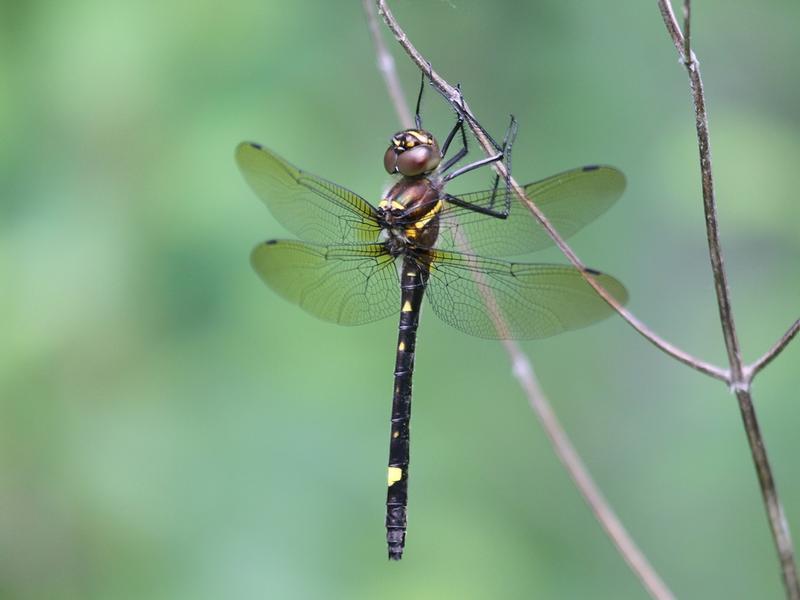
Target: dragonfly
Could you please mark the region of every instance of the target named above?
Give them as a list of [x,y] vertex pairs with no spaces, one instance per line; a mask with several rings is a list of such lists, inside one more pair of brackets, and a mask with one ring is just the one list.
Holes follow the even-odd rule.
[[[441,146],[430,132],[422,128],[417,107],[416,126],[394,134],[384,154],[384,169],[398,179],[375,205],[346,188],[298,168],[258,143],[243,142],[236,148],[236,160],[245,180],[281,224],[300,239],[270,239],[254,247],[250,262],[261,279],[278,294],[317,318],[343,325],[363,325],[399,313],[392,402],[386,509],[386,536],[389,559],[402,559],[406,538],[412,384],[417,333],[423,298],[442,321],[465,333],[485,339],[540,339],[594,323],[611,315],[614,311],[596,294],[577,267],[555,264],[516,262],[501,259],[549,247],[553,242],[538,222],[520,203],[512,203],[495,178],[492,189],[453,196],[444,191],[445,184],[462,174],[507,157],[513,135],[508,133],[497,154],[456,169],[467,150],[462,114]],[[606,211],[621,195],[625,186],[624,174],[612,167],[592,165],[570,170],[524,186],[525,190],[563,236],[570,236]],[[622,304],[627,300],[627,291],[617,279],[593,269],[586,270]],[[460,130],[463,147],[447,159],[447,154]]]

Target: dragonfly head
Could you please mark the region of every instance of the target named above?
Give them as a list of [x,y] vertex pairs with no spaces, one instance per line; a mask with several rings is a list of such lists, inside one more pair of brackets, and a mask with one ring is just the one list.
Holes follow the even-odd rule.
[[414,177],[431,173],[440,164],[442,157],[438,144],[432,134],[426,131],[418,129],[406,129],[395,134],[392,138],[384,156],[384,166],[387,172],[391,174],[398,173],[407,177]]

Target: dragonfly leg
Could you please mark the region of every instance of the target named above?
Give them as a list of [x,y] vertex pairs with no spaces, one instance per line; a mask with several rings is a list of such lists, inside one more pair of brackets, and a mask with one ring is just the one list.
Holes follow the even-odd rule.
[[[491,197],[487,206],[481,206],[467,202],[454,196],[446,194],[446,198],[449,202],[476,212],[503,219],[509,216],[511,200],[509,189],[510,185],[509,181],[511,170],[511,150],[517,131],[517,123],[512,114],[504,139],[502,146],[499,146],[499,152],[495,155],[480,160],[465,166],[445,176],[444,181],[448,181],[460,175],[486,165],[502,160],[504,161],[508,175],[505,182],[504,200],[500,209],[495,208],[500,178],[499,174],[495,174]],[[489,138],[495,146],[494,141]]]
[[[456,134],[459,130],[461,134],[462,147],[454,156],[449,159],[441,166],[440,170],[443,174],[468,154],[468,144],[466,134],[464,128],[464,118],[463,111],[456,104],[454,107],[456,113],[457,119],[456,123],[446,138],[441,151],[442,158],[445,157]],[[463,97],[461,94],[460,82],[456,87],[459,93],[460,100],[463,106]]]
[[[445,157],[456,133],[461,130],[463,144],[464,148],[459,152],[464,152],[466,155],[466,139],[463,128],[463,113],[459,110],[455,110],[457,119],[456,123],[449,133],[442,146],[441,154],[443,158]],[[461,90],[459,82],[456,87],[460,94]]]
[[[425,73],[423,72],[421,77],[421,81],[416,104],[415,113],[415,121],[416,129],[419,130],[422,128],[422,121],[420,112],[423,93],[425,85]],[[430,63],[429,66],[430,69]]]
[[[517,123],[514,116],[511,114],[509,125],[506,131],[501,151],[503,155],[507,173],[505,180],[504,214],[507,216],[510,209],[510,192],[509,194],[511,172],[512,168],[511,161],[511,152],[517,131]],[[500,179],[500,174],[495,173],[492,195],[489,204],[490,210],[494,207]]]
[[459,115],[457,123],[446,140],[442,152],[443,158],[446,154],[450,144],[456,132],[460,130],[462,141],[462,148],[442,165],[441,172],[445,172],[448,170],[468,154],[468,149],[467,140],[463,124],[463,117]]
[[498,210],[467,202],[455,196],[449,194],[445,194],[444,197],[450,203],[478,213],[487,215],[496,218],[503,219],[507,218],[510,212],[510,202],[504,206],[503,210]]
[[504,158],[504,153],[501,151],[496,154],[476,161],[460,168],[450,173],[443,178],[443,182],[447,182],[457,177],[481,167],[501,160]]

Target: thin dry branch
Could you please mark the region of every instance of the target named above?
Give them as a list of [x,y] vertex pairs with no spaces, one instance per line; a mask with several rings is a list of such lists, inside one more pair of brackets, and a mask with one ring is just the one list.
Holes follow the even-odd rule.
[[739,389],[735,391],[758,479],[770,527],[778,554],[781,572],[787,600],[800,600],[800,589],[789,527],[776,487],[752,400],[750,390]]
[[390,98],[400,121],[405,128],[413,127],[413,117],[405,100],[401,84],[397,75],[394,58],[388,50],[382,37],[373,0],[363,0],[363,6],[376,55],[378,69],[382,75]]
[[684,56],[690,56],[691,52],[691,4],[690,0],[684,0],[683,10],[684,24]]
[[779,340],[760,358],[751,365],[745,368],[745,375],[748,381],[752,381],[756,374],[759,372],[777,357],[788,345],[800,330],[800,318],[793,323],[793,324]]
[[600,524],[616,546],[621,555],[652,597],[663,600],[672,599],[674,596],[633,540],[595,483],[557,418],[547,398],[541,389],[529,361],[516,343],[510,340],[503,342],[512,361],[515,376],[523,387],[531,407],[537,415],[554,448],[556,453],[570,475]]
[[730,386],[736,396],[757,474],[768,519],[778,554],[786,596],[792,600],[800,600],[800,588],[789,527],[779,497],[753,404],[750,386],[752,377],[781,351],[796,333],[790,330],[765,357],[758,370],[754,368],[748,373],[743,365],[732,312],[717,223],[706,105],[699,65],[690,45],[688,34],[691,14],[688,0],[684,0],[686,38],[681,32],[670,3],[666,0],[657,0],[666,28],[687,71],[695,110],[695,117],[700,163],[703,201],[710,261],[712,269],[722,329],[730,367]]
[[[518,344],[511,340],[503,340],[504,346],[513,366],[513,373],[525,393],[529,403],[549,438],[556,454],[573,480],[600,524],[636,575],[653,598],[668,600],[674,597],[670,591],[630,536],[591,477],[586,467],[555,414],[539,384],[530,361]],[[499,331],[504,331],[505,325],[498,311],[493,309],[493,298],[484,298]],[[393,69],[384,73],[390,95],[392,85],[400,86],[397,76]],[[371,0],[365,0],[365,9],[370,20],[375,16],[367,6]],[[399,118],[403,121],[406,108],[400,109],[395,105]],[[388,10],[383,2],[379,2],[380,9],[386,19]],[[378,45],[382,40],[374,38],[377,53],[381,51]],[[399,25],[395,23],[396,30],[400,31]],[[430,69],[428,61],[422,61]]]
[[[729,361],[732,388],[744,385],[742,360],[732,312],[726,272],[724,268],[717,218],[708,127],[708,121],[702,82],[698,63],[689,45],[688,38],[683,37],[669,2],[665,0],[659,0],[659,8],[681,59],[688,72],[692,96],[695,108],[696,125],[700,162],[702,193],[709,253],[723,334]],[[688,22],[690,15],[689,7],[685,6],[684,11]]]
[[[586,271],[586,267],[576,254],[555,229],[544,214],[526,195],[523,189],[513,177],[509,176],[504,164],[499,161],[492,164],[493,168],[503,179],[507,179],[515,195],[531,212],[550,236],[554,243],[575,267],[579,269],[583,277],[592,288],[627,322],[641,335],[662,351],[684,364],[715,379],[728,383],[730,378],[728,371],[693,356],[660,337],[623,306]],[[462,104],[462,98],[457,89],[452,86],[430,67],[426,60],[409,41],[405,33],[399,26],[383,0],[377,0],[379,12],[401,46],[420,69],[428,75],[435,88],[453,104]],[[495,150],[483,132],[467,104],[463,103],[465,120],[486,154],[494,154]]]

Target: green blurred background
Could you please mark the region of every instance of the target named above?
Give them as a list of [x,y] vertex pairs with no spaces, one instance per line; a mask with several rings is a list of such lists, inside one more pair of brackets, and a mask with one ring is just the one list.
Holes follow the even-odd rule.
[[[386,183],[381,154],[398,124],[378,73],[360,2],[137,2],[133,0],[4,1],[0,18],[0,331],[0,599],[503,598],[642,598],[645,594],[597,525],[558,462],[513,379],[500,345],[463,336],[424,313],[417,359],[407,556],[399,565],[386,562],[383,529],[386,463],[396,323],[391,319],[358,329],[317,322],[264,287],[248,265],[248,252],[259,240],[287,235],[244,183],[233,162],[233,147],[243,139],[259,141],[304,167],[375,200]],[[687,83],[654,2],[397,0],[395,13],[433,65],[452,81],[461,81],[475,114],[498,136],[512,111],[521,123],[513,164],[521,182],[594,161],[616,165],[629,176],[628,192],[608,214],[573,240],[582,258],[627,282],[633,311],[668,339],[709,361],[725,361],[705,247],[692,114]],[[578,332],[526,345],[550,398],[592,472],[625,523],[674,591],[684,598],[765,598],[782,596],[777,563],[735,402],[723,386],[669,360],[616,318]],[[724,247],[744,354],[752,361],[798,317],[800,246],[797,181],[800,152],[800,4],[792,0],[738,3],[697,1],[692,29],[707,88]],[[798,342],[757,380],[755,398],[789,521],[800,536]],[[452,121],[438,96],[426,96],[426,126],[441,135]],[[416,93],[418,73],[396,52],[409,99]],[[535,259],[563,260],[550,250]]]

